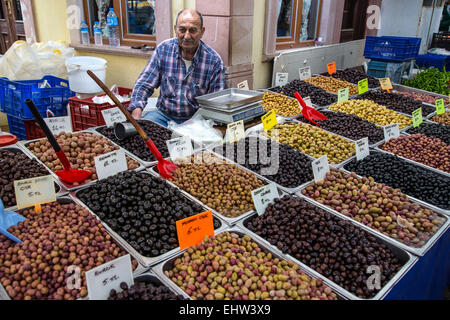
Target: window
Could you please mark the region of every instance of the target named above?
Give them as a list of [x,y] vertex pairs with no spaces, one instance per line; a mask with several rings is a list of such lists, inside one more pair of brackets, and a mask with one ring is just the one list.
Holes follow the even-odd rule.
[[280,50],[281,49],[293,48],[310,45],[313,45],[318,33],[318,29],[321,5],[321,0],[282,0],[278,2],[277,15],[277,40],[276,49]]
[[106,23],[106,18],[110,8],[114,8],[114,11],[118,17],[120,33],[120,41],[121,45],[130,46],[146,44],[152,46],[156,46],[155,17],[155,0],[84,0],[84,12],[86,21],[90,28],[91,42],[93,44],[93,26],[95,21],[99,21],[102,27],[104,43],[108,44],[108,31]]

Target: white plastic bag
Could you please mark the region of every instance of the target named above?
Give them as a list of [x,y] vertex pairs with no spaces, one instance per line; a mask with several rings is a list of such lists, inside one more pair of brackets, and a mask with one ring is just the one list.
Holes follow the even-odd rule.
[[67,79],[67,72],[65,62],[67,58],[73,57],[74,53],[74,48],[69,48],[62,42],[49,41],[45,43],[38,43],[30,44],[24,41],[19,40],[12,45],[4,55],[0,61],[0,76],[6,77],[10,80],[35,80],[40,79],[46,75],[52,75],[60,78]]

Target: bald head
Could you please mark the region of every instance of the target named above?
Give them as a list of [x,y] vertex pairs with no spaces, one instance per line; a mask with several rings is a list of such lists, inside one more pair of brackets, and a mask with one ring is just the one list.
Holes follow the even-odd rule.
[[203,18],[200,12],[196,10],[192,9],[184,9],[180,11],[179,11],[176,18],[176,26],[178,26],[179,17],[181,16],[184,18],[190,18],[198,21],[201,29],[203,26]]

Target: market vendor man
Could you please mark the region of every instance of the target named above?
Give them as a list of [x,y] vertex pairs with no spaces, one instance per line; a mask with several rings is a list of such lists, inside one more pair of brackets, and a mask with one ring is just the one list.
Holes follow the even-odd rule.
[[157,110],[148,112],[143,117],[166,126],[171,119],[179,124],[191,118],[198,108],[195,97],[225,89],[225,78],[223,61],[216,51],[204,43],[201,39],[205,31],[202,15],[198,11],[186,8],[178,13],[174,29],[177,37],[165,41],[156,47],[155,52],[138,78],[133,89],[129,110],[135,119],[141,118],[143,110],[147,104],[147,100],[153,93],[156,88],[160,87],[160,94],[156,106]]

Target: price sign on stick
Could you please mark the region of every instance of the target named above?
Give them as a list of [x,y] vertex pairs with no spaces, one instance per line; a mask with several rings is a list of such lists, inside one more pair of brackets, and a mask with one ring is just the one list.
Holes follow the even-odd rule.
[[305,80],[309,78],[311,78],[311,70],[310,66],[306,66],[308,67],[299,68],[299,76],[300,80]]
[[436,107],[437,115],[440,115],[445,113],[445,108],[444,99],[439,99],[435,101]]
[[369,144],[368,137],[363,138],[355,142],[356,152],[356,157],[358,161],[363,159],[369,155],[370,153],[369,148]]
[[134,284],[132,269],[131,258],[129,254],[123,256],[103,264],[86,272],[86,278],[89,300],[106,300],[109,296],[111,290],[113,289],[121,293],[120,283],[125,282],[129,287]]
[[358,94],[362,94],[368,91],[368,78],[365,78],[365,79],[358,81]]
[[261,117],[261,118],[263,125],[265,131],[269,131],[271,129],[277,124],[277,120],[276,115],[274,110],[273,109],[268,112],[268,113]]
[[383,127],[384,132],[384,136],[385,142],[387,142],[391,139],[394,138],[398,138],[400,134],[399,127],[398,123],[393,124],[387,125]]
[[413,127],[418,127],[421,123],[422,125],[423,120],[422,113],[422,108],[420,107],[412,112],[413,123]]
[[314,105],[313,107],[311,99],[308,95],[308,97],[303,98],[303,100],[307,106],[314,108]]
[[241,139],[245,138],[244,124],[242,119],[241,121],[234,122],[227,125],[227,132],[226,130],[227,142],[228,142],[232,143],[240,140]]
[[116,174],[120,172],[125,171],[128,169],[125,155],[124,150],[120,149],[115,151],[95,157],[94,159],[97,175],[100,180]]
[[345,88],[338,91],[338,103],[340,103],[348,100],[349,92],[349,88]]
[[315,182],[319,182],[321,180],[325,178],[326,174],[330,171],[329,169],[329,165],[327,157],[327,155],[325,155],[320,158],[312,162],[312,166],[314,178]]
[[56,135],[62,132],[72,132],[72,125],[71,120],[69,116],[65,116],[61,117],[56,117],[44,118],[44,120],[51,131],[54,135]]
[[177,159],[190,157],[192,155],[193,151],[191,140],[188,136],[182,136],[166,141],[166,142],[171,159],[175,160]]
[[331,75],[337,72],[336,65],[336,63],[334,62],[330,62],[332,63],[328,63],[327,66],[328,73]]
[[391,83],[390,78],[381,78],[379,79],[380,85],[382,90],[389,90],[393,89],[393,87]]
[[118,107],[108,109],[104,110],[101,111],[106,125],[109,127],[113,126],[115,123],[119,123],[127,121],[126,117],[121,111]]
[[212,213],[210,210],[181,220],[176,221],[176,225],[178,238],[179,242],[180,250],[182,250],[188,247],[201,243],[204,239],[205,236],[209,237],[214,236],[214,229]]
[[283,86],[287,84],[288,82],[288,73],[282,73],[278,72],[276,73],[275,86]]
[[56,197],[54,180],[51,175],[19,180],[14,181],[14,186],[16,198],[17,206],[20,209],[32,206],[35,206],[35,211],[40,213],[40,204],[42,204],[56,201]]
[[273,202],[273,200],[279,197],[277,189],[275,183],[271,183],[267,185],[251,191],[252,199],[256,210],[258,214],[258,215],[262,215],[265,211],[266,207],[271,203]]
[[248,90],[249,90],[249,87],[248,82],[249,81],[245,80],[244,81],[237,84],[237,86],[239,89]]

